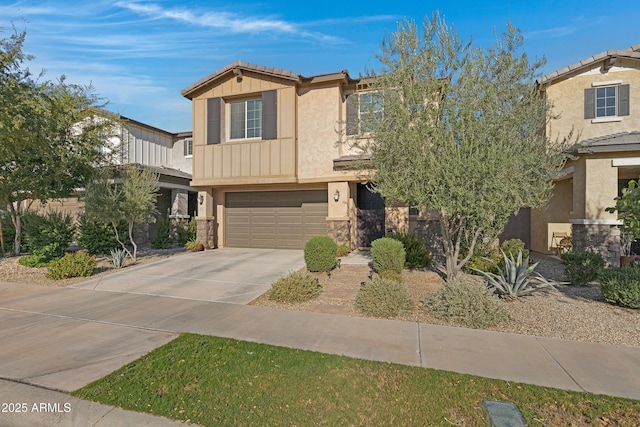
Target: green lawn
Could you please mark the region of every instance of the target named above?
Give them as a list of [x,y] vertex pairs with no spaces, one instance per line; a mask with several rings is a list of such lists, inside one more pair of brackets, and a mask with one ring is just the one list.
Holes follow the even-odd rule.
[[[530,426],[567,426],[571,425],[638,426],[640,418],[640,401],[566,391],[409,366],[376,362],[214,337],[186,334],[108,376],[75,392],[76,396],[138,411],[151,413],[213,427],[218,425],[329,426],[355,425],[384,426],[489,426],[488,419],[482,405],[482,399],[507,401],[519,406]],[[496,354],[496,364],[501,362]]]

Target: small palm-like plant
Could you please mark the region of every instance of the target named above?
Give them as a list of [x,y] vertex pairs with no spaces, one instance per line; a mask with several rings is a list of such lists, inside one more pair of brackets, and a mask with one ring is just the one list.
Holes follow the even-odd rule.
[[528,295],[543,288],[550,287],[564,283],[562,282],[551,282],[546,279],[539,273],[534,271],[540,262],[529,265],[529,259],[528,255],[523,261],[523,253],[520,249],[516,260],[511,253],[508,257],[503,251],[504,267],[499,275],[498,274],[476,270],[487,278],[487,285],[495,290],[500,296],[512,298]]

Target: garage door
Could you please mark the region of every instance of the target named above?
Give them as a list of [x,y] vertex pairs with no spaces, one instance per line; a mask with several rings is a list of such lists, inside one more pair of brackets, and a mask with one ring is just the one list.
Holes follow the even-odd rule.
[[327,190],[314,190],[312,191],[285,191],[226,193],[225,238],[226,247],[235,247],[275,248],[288,249],[302,249],[308,239],[314,236],[327,234],[327,225],[326,218],[328,214]]

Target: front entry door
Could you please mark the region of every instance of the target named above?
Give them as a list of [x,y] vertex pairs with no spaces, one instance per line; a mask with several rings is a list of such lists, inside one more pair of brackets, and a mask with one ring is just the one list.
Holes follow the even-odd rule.
[[370,248],[371,242],[385,235],[385,216],[384,201],[379,193],[375,193],[369,190],[366,185],[358,184],[357,187],[357,240],[359,248]]

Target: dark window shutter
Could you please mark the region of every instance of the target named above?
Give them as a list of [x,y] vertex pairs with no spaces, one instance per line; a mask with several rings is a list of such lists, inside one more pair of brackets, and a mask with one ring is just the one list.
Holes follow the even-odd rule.
[[584,90],[584,119],[595,119],[595,88],[588,88]]
[[357,94],[347,95],[346,102],[346,135],[356,135],[358,132],[358,98]]
[[265,140],[277,139],[277,90],[270,90],[262,93],[262,139]]
[[188,156],[189,155],[188,150],[188,141],[189,140],[185,139],[183,141],[183,152],[184,156]]
[[625,116],[629,115],[629,84],[628,84],[618,86],[618,116]]
[[211,98],[207,99],[207,144],[220,144],[221,140],[221,100],[218,96],[217,98]]

